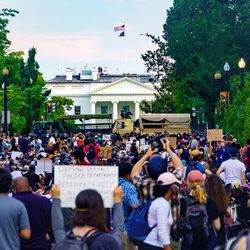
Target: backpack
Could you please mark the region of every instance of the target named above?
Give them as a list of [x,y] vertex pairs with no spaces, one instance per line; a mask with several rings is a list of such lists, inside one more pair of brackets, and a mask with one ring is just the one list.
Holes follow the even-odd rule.
[[[61,241],[55,244],[55,245],[53,248],[53,250],[66,250],[64,249],[71,250],[88,250],[89,248],[89,247],[94,240],[102,234],[103,234],[103,232],[97,231],[92,234],[88,237],[83,237],[75,235],[74,234],[72,230],[67,233],[65,238]],[[79,238],[80,240],[77,239]]]
[[196,161],[190,161],[186,169],[186,176],[185,177],[186,179],[190,171],[191,172],[193,170],[197,170],[197,165],[200,163]]
[[209,225],[207,211],[205,204],[199,204],[197,203],[192,199],[186,196],[184,200],[186,204],[186,213],[184,221],[181,225],[182,233],[185,238],[186,239],[189,246],[193,246],[195,247],[205,245],[208,243],[209,237]]
[[246,244],[244,249],[250,249],[250,233],[249,229],[244,229],[236,236],[238,237],[234,237],[230,239],[229,240],[224,247],[223,250],[225,249],[228,250],[234,250],[237,244],[240,240],[241,239],[243,238],[241,237],[246,237]]
[[90,146],[89,144],[89,148],[86,154],[86,155],[88,159],[89,161],[90,159],[90,161],[95,159],[96,155],[95,149],[95,145],[91,144]]
[[144,241],[152,229],[156,227],[156,225],[155,225],[151,227],[148,225],[148,212],[153,199],[150,199],[140,205],[140,206],[133,210],[127,219],[127,231],[129,240],[137,245]]

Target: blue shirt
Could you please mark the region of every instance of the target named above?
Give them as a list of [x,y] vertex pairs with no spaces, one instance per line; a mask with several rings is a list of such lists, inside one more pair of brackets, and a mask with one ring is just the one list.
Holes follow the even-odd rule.
[[124,193],[124,196],[122,202],[123,209],[124,211],[125,227],[126,229],[126,221],[128,217],[132,211],[132,206],[135,205],[139,206],[139,201],[138,194],[136,190],[135,186],[128,181],[122,178],[119,178],[118,185],[123,187],[122,188]]
[[30,229],[29,221],[27,212],[23,203],[6,195],[0,195],[0,249],[9,250],[19,250],[20,248],[20,239],[19,234],[21,230],[26,229]]

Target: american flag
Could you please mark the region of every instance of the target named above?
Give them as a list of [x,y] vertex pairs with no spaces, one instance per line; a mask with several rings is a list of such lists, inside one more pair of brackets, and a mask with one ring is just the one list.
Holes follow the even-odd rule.
[[125,24],[119,26],[115,26],[114,29],[115,32],[121,31],[119,32],[124,32],[125,30]]

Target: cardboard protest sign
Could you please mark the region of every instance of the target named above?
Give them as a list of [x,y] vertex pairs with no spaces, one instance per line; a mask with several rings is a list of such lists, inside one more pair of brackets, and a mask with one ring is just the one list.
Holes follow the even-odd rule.
[[44,173],[42,172],[52,173],[52,161],[50,160],[44,159],[40,159],[42,160],[38,160],[37,163],[36,169],[36,173]]
[[110,146],[107,146],[99,148],[101,149],[100,157],[106,159],[111,159],[112,157],[112,147]]
[[173,149],[175,149],[177,144],[177,140],[176,137],[167,137],[168,141],[169,139],[170,145],[171,145]]
[[223,130],[221,129],[208,129],[207,132],[207,140],[208,142],[217,141],[222,141],[223,139]]
[[55,168],[55,183],[60,186],[61,194],[61,207],[75,207],[75,198],[79,192],[85,189],[93,189],[98,191],[102,197],[106,208],[110,208],[113,207],[113,191],[118,184],[118,166],[88,166],[64,165],[56,165]]

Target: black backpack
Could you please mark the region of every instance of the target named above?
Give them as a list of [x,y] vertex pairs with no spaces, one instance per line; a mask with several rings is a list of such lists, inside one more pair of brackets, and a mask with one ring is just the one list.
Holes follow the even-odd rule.
[[209,239],[209,224],[207,211],[206,206],[205,204],[201,204],[197,203],[192,199],[187,196],[184,199],[186,206],[186,213],[184,221],[182,222],[180,226],[182,231],[183,236],[187,241],[188,245],[191,246],[195,247],[202,246],[207,244]]
[[65,238],[61,241],[54,245],[53,250],[88,250],[89,248],[89,247],[94,240],[102,234],[103,234],[103,232],[97,231],[92,234],[88,237],[83,237],[75,235],[74,234],[72,230],[67,233]]
[[200,163],[197,161],[190,161],[188,165],[187,164],[186,172],[186,176],[185,176],[187,179],[187,176],[189,173],[190,172],[193,170],[197,170],[197,165]]
[[95,145],[93,144],[92,144],[88,146],[90,147],[89,148],[86,154],[86,155],[89,161],[90,160],[91,161],[95,159],[96,155],[95,149]]

